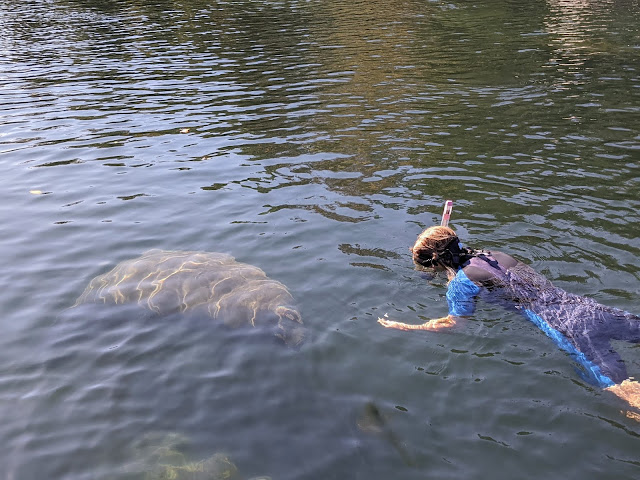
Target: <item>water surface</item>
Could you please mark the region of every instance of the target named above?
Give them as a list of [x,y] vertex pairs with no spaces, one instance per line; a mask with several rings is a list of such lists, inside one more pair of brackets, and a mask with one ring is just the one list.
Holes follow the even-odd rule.
[[[380,314],[414,323],[446,313],[443,278],[428,283],[414,270],[407,250],[422,228],[438,221],[445,198],[455,200],[452,225],[468,245],[505,250],[527,262],[563,289],[639,314],[640,197],[640,8],[636,1],[355,1],[93,1],[33,0],[17,4],[0,0],[0,118],[2,295],[0,302],[0,477],[12,480],[39,478],[141,478],[135,447],[150,432],[178,432],[193,440],[188,455],[197,460],[225,450],[245,476],[270,475],[275,479],[358,478],[637,478],[640,471],[640,424],[626,417],[622,402],[580,380],[569,358],[525,319],[487,305],[454,330],[433,335],[384,330],[375,321]],[[91,278],[151,248],[220,251],[257,266],[291,288],[313,337],[299,352],[286,350],[257,336],[168,319],[156,322],[141,314],[112,308],[67,312]],[[378,407],[390,435],[361,431],[357,419],[370,403]],[[621,344],[630,374],[640,375],[640,350]]]

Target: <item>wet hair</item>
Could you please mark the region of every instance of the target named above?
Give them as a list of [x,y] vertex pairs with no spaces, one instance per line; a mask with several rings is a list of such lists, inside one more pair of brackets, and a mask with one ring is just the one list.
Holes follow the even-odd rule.
[[414,263],[424,267],[431,267],[442,266],[450,273],[455,274],[455,269],[472,253],[466,249],[461,249],[457,235],[451,228],[442,226],[432,226],[422,232],[411,249]]

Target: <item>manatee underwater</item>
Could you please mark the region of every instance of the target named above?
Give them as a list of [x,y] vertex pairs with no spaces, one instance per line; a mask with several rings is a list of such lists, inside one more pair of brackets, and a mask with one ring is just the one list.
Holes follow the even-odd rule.
[[232,328],[248,327],[271,328],[276,336],[289,346],[297,347],[304,341],[305,331],[301,316],[294,304],[294,299],[284,284],[270,278],[258,267],[236,261],[232,256],[222,253],[195,251],[165,251],[156,249],[148,251],[141,256],[121,262],[110,271],[94,278],[73,306],[92,303],[117,304],[138,304],[161,316],[176,314],[206,316]]
[[[183,435],[176,433],[154,433],[145,435],[135,448],[136,462],[126,467],[124,471],[144,473],[144,480],[246,480],[234,463],[227,454],[220,452],[215,453],[208,458],[197,461],[189,460],[183,451],[191,442]],[[247,480],[272,480],[267,475],[266,476],[252,477]]]

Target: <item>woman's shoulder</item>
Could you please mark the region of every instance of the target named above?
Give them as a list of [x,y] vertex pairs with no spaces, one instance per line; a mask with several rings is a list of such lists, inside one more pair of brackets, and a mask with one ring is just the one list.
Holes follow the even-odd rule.
[[[496,275],[491,268],[482,268],[481,266],[477,266],[477,262],[472,261],[461,269],[468,279],[477,284],[482,284],[496,277]],[[493,265],[496,270],[507,270],[513,267],[519,263],[519,261],[509,255],[502,252],[493,251],[485,253],[488,265]]]
[[511,268],[520,262],[509,255],[502,252],[490,251],[490,256],[494,258],[500,265],[506,269]]

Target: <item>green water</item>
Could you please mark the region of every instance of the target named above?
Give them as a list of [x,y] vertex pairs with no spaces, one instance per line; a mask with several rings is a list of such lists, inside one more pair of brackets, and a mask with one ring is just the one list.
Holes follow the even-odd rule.
[[[193,440],[187,453],[194,461],[225,451],[245,477],[265,475],[280,479],[639,478],[640,423],[626,416],[623,402],[581,380],[569,358],[523,317],[481,303],[474,317],[445,333],[408,333],[383,329],[375,321],[382,314],[411,323],[446,314],[444,279],[427,282],[413,268],[408,249],[422,228],[438,221],[445,198],[455,200],[451,224],[467,245],[504,250],[530,264],[563,289],[640,314],[640,6],[637,1],[297,1],[31,1],[16,3],[0,0],[0,215],[3,274],[0,279],[0,479],[141,479],[137,445],[152,432],[175,432]],[[260,268],[289,287],[311,332],[310,340],[299,352],[284,349],[245,332],[231,332],[169,318],[158,322],[109,308],[66,313],[92,277],[149,249],[221,251]],[[640,349],[619,344],[630,374],[640,376]],[[360,420],[373,404],[384,426],[364,429]]]

